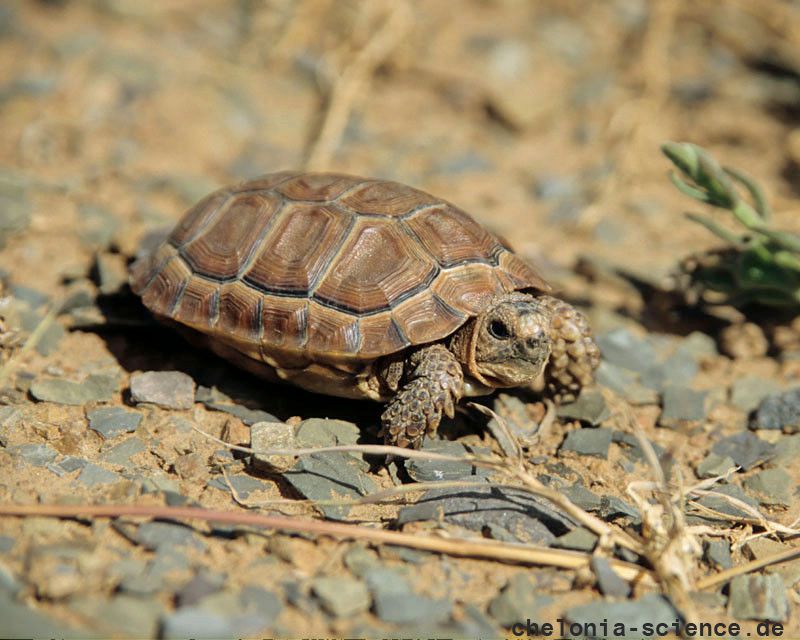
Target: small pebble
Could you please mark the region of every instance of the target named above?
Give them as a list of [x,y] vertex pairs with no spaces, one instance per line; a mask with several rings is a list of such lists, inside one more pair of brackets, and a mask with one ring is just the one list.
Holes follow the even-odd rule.
[[714,357],[719,355],[716,343],[713,338],[706,334],[698,331],[694,331],[685,338],[682,343],[682,347],[698,361]]
[[707,562],[714,567],[723,570],[733,567],[733,561],[730,549],[730,544],[724,540],[717,540],[714,539],[704,542],[704,555]]
[[87,486],[92,486],[115,483],[121,479],[121,476],[113,472],[109,471],[98,465],[91,463],[86,463],[77,478],[77,481]]
[[608,620],[610,628],[611,623],[625,625],[626,629],[636,628],[641,630],[644,624],[656,625],[660,623],[671,625],[680,618],[678,614],[665,597],[655,594],[648,594],[638,599],[621,602],[596,601],[583,605],[575,606],[566,610],[564,616],[569,622],[578,623],[583,625],[594,623],[600,629],[603,622]]
[[596,339],[604,360],[623,368],[642,373],[648,370],[657,358],[657,354],[649,342],[645,339],[638,337],[623,327],[599,336]]
[[659,425],[666,427],[674,428],[687,421],[700,421],[706,417],[707,391],[697,391],[687,387],[671,385],[666,387],[663,392],[663,410],[659,420]]
[[630,595],[631,589],[629,583],[622,579],[613,569],[608,559],[594,554],[591,559],[591,567],[595,574],[598,588],[603,595],[618,598],[625,598]]
[[297,445],[301,447],[321,447],[350,444],[356,444],[361,435],[359,428],[356,424],[342,420],[315,418],[311,418],[302,421],[295,430]]
[[118,379],[114,376],[101,374],[89,375],[84,382],[75,382],[61,379],[49,378],[37,378],[31,385],[30,392],[36,400],[68,405],[84,405],[91,402],[107,402],[111,401],[118,388]]
[[751,359],[766,356],[769,347],[769,343],[761,327],[753,323],[731,324],[720,332],[720,343],[723,353],[733,358]]
[[393,570],[380,568],[370,570],[366,573],[365,578],[373,597],[375,614],[384,622],[395,624],[414,624],[419,626],[430,625],[443,622],[450,617],[453,603],[443,599],[436,599],[420,595],[412,591],[405,577]]
[[623,396],[630,404],[639,405],[656,404],[658,400],[658,393],[653,389],[646,387],[640,383],[640,378],[638,374],[632,371],[603,360],[596,372],[596,382],[608,388]]
[[99,288],[100,293],[104,295],[110,295],[118,293],[123,286],[127,284],[128,278],[126,260],[124,256],[118,254],[100,253],[96,259],[96,269]]
[[148,448],[143,441],[136,437],[132,437],[119,443],[108,449],[104,449],[100,456],[101,460],[113,464],[124,466],[128,466],[131,464],[129,459],[136,454],[146,450]]
[[527,619],[535,619],[540,608],[552,602],[552,597],[542,594],[541,587],[534,578],[524,573],[518,573],[511,578],[499,594],[489,602],[488,613],[504,627],[509,627],[514,624]]
[[11,454],[19,457],[26,462],[34,466],[43,467],[54,461],[58,454],[55,450],[47,445],[30,443],[9,447],[6,450]]
[[[732,485],[718,484],[716,487],[697,501],[702,506],[711,510],[736,517],[745,517],[750,518],[752,515],[726,498],[726,496],[742,502],[754,508],[758,508],[758,502],[749,496],[737,485]],[[719,522],[716,520],[711,520],[711,522]],[[701,516],[700,520],[704,521]]]
[[151,521],[139,525],[133,533],[134,541],[148,549],[169,552],[175,547],[186,546],[202,549],[206,546],[197,536],[192,528],[175,523],[162,521]]
[[165,408],[178,410],[191,408],[194,403],[195,384],[192,378],[184,373],[176,371],[149,371],[134,373],[131,377],[130,383],[132,400],[136,403],[148,403],[157,405]]
[[756,429],[764,429],[783,430],[790,433],[800,432],[800,386],[780,393],[775,393],[764,398],[758,406],[751,428]]
[[598,425],[610,417],[610,413],[603,395],[599,390],[593,389],[588,389],[581,392],[578,398],[572,403],[561,405],[556,412],[559,417],[579,420],[594,426]]
[[[448,480],[471,479],[488,475],[485,468],[476,467],[467,461],[447,461],[409,458],[405,460],[405,467],[412,479],[418,482],[427,482]],[[427,452],[459,457],[463,457],[471,452],[461,443],[448,441],[425,441],[421,449]]]
[[175,593],[176,605],[180,608],[196,604],[208,595],[219,592],[222,588],[225,582],[225,576],[222,574],[214,573],[204,570],[200,570],[186,583]]
[[295,438],[295,428],[291,425],[278,421],[259,421],[252,425],[250,431],[251,439],[250,446],[253,450],[255,460],[264,464],[281,468],[289,467],[294,461],[294,456],[283,456],[265,455],[259,452],[270,450],[281,450],[294,449],[300,447]]
[[99,407],[86,412],[87,417],[89,421],[89,428],[95,431],[107,439],[123,433],[129,433],[135,431],[141,422],[142,416],[139,412],[128,411],[120,407]]
[[[780,386],[776,382],[771,379],[758,376],[744,376],[737,379],[733,384],[731,388],[731,404],[739,410],[749,413],[759,406],[766,397],[776,393],[780,390]],[[769,427],[759,426],[757,418],[751,428],[771,428]],[[800,418],[800,396],[798,399],[798,415]]]
[[759,465],[775,456],[776,450],[775,446],[763,440],[751,432],[741,432],[718,440],[712,447],[712,452],[722,457],[729,457],[745,471]]
[[371,600],[367,587],[362,581],[346,577],[330,576],[324,576],[312,580],[311,588],[324,608],[336,618],[349,618],[369,610]]
[[[241,474],[237,475],[227,475],[231,485],[241,499],[245,499],[249,496],[251,492],[260,491],[266,491],[270,488],[265,483],[251,476]],[[223,490],[228,492],[231,490],[223,477],[218,476],[209,481],[207,486]]]
[[789,604],[784,583],[779,575],[761,575],[751,574],[734,577],[730,584],[730,592],[728,608],[729,614],[736,619],[753,620],[767,620],[777,622],[784,622],[789,616]]
[[582,428],[568,432],[558,452],[572,451],[579,455],[583,455],[607,459],[610,445],[612,441],[613,431],[607,428]]
[[771,468],[757,473],[745,479],[743,483],[745,488],[759,496],[761,504],[786,506],[790,506],[792,489],[796,486],[791,477],[783,468]]
[[696,469],[697,476],[702,479],[714,477],[722,475],[736,466],[734,460],[728,456],[721,456],[715,453],[711,453],[699,463]]
[[551,544],[552,547],[587,552],[593,551],[599,538],[596,534],[582,527],[578,527],[559,537]]

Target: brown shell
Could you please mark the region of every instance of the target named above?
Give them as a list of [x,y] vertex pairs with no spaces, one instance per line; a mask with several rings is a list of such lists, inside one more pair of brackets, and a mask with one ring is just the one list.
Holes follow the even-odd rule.
[[394,182],[341,175],[285,172],[267,176],[214,192],[188,211],[163,244],[132,267],[132,288],[154,314],[192,328],[211,338],[234,346],[238,351],[274,366],[276,362],[362,362],[400,351],[412,345],[435,342],[451,334],[469,318],[480,312],[494,295],[517,290],[549,291],[549,285],[507,247],[459,208],[426,193]]

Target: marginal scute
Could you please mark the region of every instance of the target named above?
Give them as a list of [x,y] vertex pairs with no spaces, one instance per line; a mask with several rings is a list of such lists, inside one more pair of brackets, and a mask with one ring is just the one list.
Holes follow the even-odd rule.
[[345,176],[337,174],[323,173],[303,174],[277,185],[276,190],[288,198],[294,200],[306,200],[322,202],[334,200],[347,190],[364,181],[364,179],[352,176]]
[[216,329],[221,333],[235,336],[238,340],[250,343],[259,343],[261,338],[261,306],[263,295],[256,291],[238,283],[228,283],[220,286],[219,307],[219,316]]
[[362,186],[355,188],[339,199],[338,203],[349,208],[358,213],[391,216],[401,216],[418,207],[428,205],[441,203],[441,201],[426,193],[405,185],[391,181],[373,180],[364,182]]
[[244,280],[254,286],[267,291],[291,293],[305,295],[318,281],[331,258],[341,244],[354,216],[329,205],[297,204],[293,205],[291,212],[280,216],[256,250],[256,257],[251,266],[244,275]]
[[264,193],[245,193],[233,196],[208,224],[206,230],[181,248],[181,254],[198,273],[219,280],[231,280],[236,278],[251,254],[273,215],[280,209],[281,199],[273,193]]
[[183,291],[191,276],[191,272],[188,267],[179,256],[173,256],[163,266],[143,291],[142,300],[146,307],[152,310],[158,315],[171,318],[174,310],[179,303]]
[[309,351],[313,351],[320,360],[331,360],[346,359],[357,356],[361,345],[361,335],[357,316],[326,307],[312,300],[309,304],[307,328]]
[[362,217],[357,220],[347,240],[322,279],[314,294],[315,298],[354,313],[366,313],[388,309],[410,292],[424,285],[435,273],[437,266],[409,234],[404,233],[399,224],[387,219],[373,219]]
[[488,262],[493,260],[500,247],[498,240],[464,212],[452,206],[442,205],[422,210],[404,221],[414,232],[428,252],[445,268],[467,261],[482,260]]
[[426,289],[396,307],[392,314],[400,329],[413,344],[420,344],[437,340],[452,333],[466,321],[466,316],[460,314],[443,303],[430,289]]
[[523,260],[513,253],[504,250],[500,255],[499,262],[500,269],[496,270],[497,275],[503,280],[508,291],[528,289],[533,289],[545,293],[551,291],[552,287]]
[[289,170],[269,174],[241,182],[230,189],[234,193],[261,191],[267,191],[296,176],[303,175],[302,172]]
[[362,343],[359,352],[360,358],[371,359],[398,352],[410,345],[409,340],[403,336],[393,318],[391,313],[387,312],[361,317],[360,322],[360,331],[362,335]]
[[200,277],[195,276],[190,278],[184,290],[180,301],[174,312],[174,319],[189,326],[203,330],[207,330],[213,326],[218,312],[217,303],[218,290],[220,285]]
[[135,261],[131,268],[130,282],[132,291],[137,295],[141,295],[144,290],[150,283],[156,275],[170,259],[177,255],[177,251],[171,245],[164,243],[158,247],[151,253],[141,257]]
[[300,298],[265,295],[262,304],[262,318],[263,332],[262,343],[282,350],[293,351],[299,351],[305,347],[307,340],[308,318],[308,300],[304,297]]

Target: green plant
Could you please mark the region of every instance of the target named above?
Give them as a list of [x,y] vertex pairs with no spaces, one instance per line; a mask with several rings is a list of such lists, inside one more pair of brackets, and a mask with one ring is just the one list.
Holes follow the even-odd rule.
[[771,212],[761,189],[751,178],[736,170],[720,166],[708,152],[695,144],[668,142],[661,146],[663,152],[679,170],[671,172],[671,180],[680,191],[698,201],[729,211],[743,229],[734,231],[705,216],[693,213],[686,214],[688,218],[702,225],[726,242],[728,246],[688,258],[682,262],[682,275],[689,280],[683,283],[687,291],[695,294],[695,298],[711,304],[729,304],[740,307],[752,304],[774,307],[800,307],[800,236],[770,227]]

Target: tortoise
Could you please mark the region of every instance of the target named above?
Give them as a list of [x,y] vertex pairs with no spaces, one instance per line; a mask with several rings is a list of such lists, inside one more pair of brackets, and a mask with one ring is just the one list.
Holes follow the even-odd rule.
[[157,319],[179,326],[189,338],[236,364],[273,381],[288,382],[314,392],[350,398],[366,398],[388,403],[382,415],[382,434],[387,444],[418,448],[426,434],[435,434],[443,414],[454,416],[454,404],[463,396],[485,395],[497,388],[528,385],[543,374],[546,387],[556,400],[572,399],[592,378],[600,357],[585,316],[552,294],[551,286],[502,241],[453,204],[397,182],[329,173],[280,172],[215,191],[188,210],[165,241],[131,265],[131,287]]

